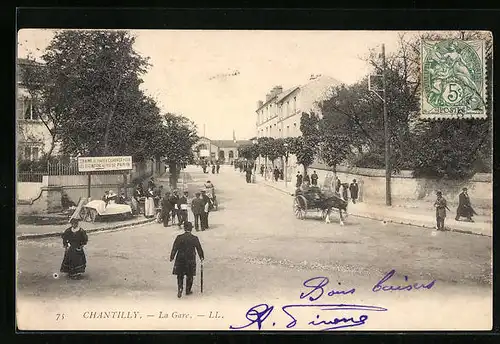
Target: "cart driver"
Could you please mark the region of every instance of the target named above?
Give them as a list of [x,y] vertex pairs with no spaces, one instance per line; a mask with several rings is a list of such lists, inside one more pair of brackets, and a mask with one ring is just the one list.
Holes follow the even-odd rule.
[[316,186],[310,186],[307,193],[311,196],[311,198],[317,201],[321,201],[324,198],[320,188]]

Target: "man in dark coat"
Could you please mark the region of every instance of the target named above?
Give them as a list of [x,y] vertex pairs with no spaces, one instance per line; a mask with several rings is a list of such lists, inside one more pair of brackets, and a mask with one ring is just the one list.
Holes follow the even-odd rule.
[[355,204],[358,198],[359,188],[356,179],[353,179],[353,180],[349,187],[350,195],[353,203]]
[[196,274],[196,251],[202,262],[204,259],[204,253],[198,237],[192,234],[192,223],[188,221],[184,225],[185,232],[182,234],[177,236],[173,244],[170,259],[171,263],[175,259],[173,270],[173,274],[177,275],[178,289],[178,298],[181,298],[183,290],[184,280],[184,274],[186,277],[186,295],[192,294],[192,290],[193,278]]
[[172,205],[170,201],[170,193],[166,192],[163,198],[161,203],[162,209],[162,214],[163,226],[167,228],[168,224],[172,210]]
[[280,172],[278,168],[279,167],[275,167],[273,174],[274,174],[274,178],[276,182],[279,180]]
[[195,195],[196,197],[192,200],[191,205],[191,209],[193,213],[195,221],[195,231],[199,231],[200,224],[203,230],[202,216],[204,211],[204,202],[199,192],[198,191]]
[[303,178],[299,171],[298,173],[297,171],[296,180],[296,188],[300,188],[302,184]]
[[318,178],[318,176],[315,170],[311,176],[311,183],[313,186],[317,186]]
[[201,218],[201,223],[202,231],[209,228],[208,219],[209,213],[211,206],[211,201],[209,197],[206,193],[206,190],[201,190],[201,197],[203,201],[203,212]]
[[220,169],[220,165],[219,161],[217,161],[216,166],[216,173],[219,174]]
[[252,166],[250,165],[249,164],[246,168],[246,181],[247,183],[251,183],[252,171]]
[[463,188],[462,193],[459,194],[459,204],[458,206],[456,215],[455,220],[458,221],[460,220],[460,217],[466,217],[468,221],[473,222],[472,216],[477,214],[474,210],[471,205],[470,199],[467,190],[467,188]]

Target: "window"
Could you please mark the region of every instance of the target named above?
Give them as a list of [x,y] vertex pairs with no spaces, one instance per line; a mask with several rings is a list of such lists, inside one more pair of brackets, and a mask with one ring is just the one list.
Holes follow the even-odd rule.
[[289,101],[287,101],[286,104],[286,116],[289,116],[290,114]]
[[286,136],[289,137],[290,133],[290,126],[287,126],[286,129]]
[[34,145],[28,145],[24,147],[23,157],[24,159],[32,161],[37,160],[40,158],[40,149],[38,146]]
[[294,134],[297,134],[297,125],[298,124],[294,123]]
[[18,103],[19,109],[20,112],[21,110],[22,117],[20,117],[26,120],[39,120],[38,114],[35,108],[34,108],[32,100],[27,97],[23,97],[23,99]]
[[296,97],[295,95],[293,102],[293,112],[295,115],[296,109]]

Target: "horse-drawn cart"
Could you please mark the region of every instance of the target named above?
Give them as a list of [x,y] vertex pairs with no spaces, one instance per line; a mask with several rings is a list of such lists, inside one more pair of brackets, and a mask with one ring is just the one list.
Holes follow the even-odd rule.
[[329,194],[322,191],[318,188],[310,188],[310,189],[302,191],[296,193],[293,203],[293,211],[297,219],[304,220],[308,214],[321,212],[321,219],[328,223],[330,222],[330,215],[333,208],[337,209],[339,211],[340,219],[340,223],[343,224],[343,210],[345,214],[347,218],[347,201],[344,200],[339,196],[333,193]]

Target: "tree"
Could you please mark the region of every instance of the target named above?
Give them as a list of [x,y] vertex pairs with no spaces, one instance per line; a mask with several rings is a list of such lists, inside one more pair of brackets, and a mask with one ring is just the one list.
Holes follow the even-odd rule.
[[158,126],[151,142],[153,146],[152,155],[158,162],[162,157],[169,168],[169,181],[172,188],[176,189],[181,166],[190,162],[193,158],[193,147],[199,139],[196,126],[191,120],[183,116],[167,113],[161,117],[161,125]]
[[52,127],[53,137],[62,141],[63,152],[72,155],[133,155],[135,159],[143,159],[153,147],[149,145],[147,137],[152,134],[153,127],[159,124],[159,111],[154,101],[143,94],[139,87],[142,82],[141,75],[146,72],[148,65],[147,59],[139,55],[133,48],[135,38],[125,31],[95,31],[63,31],[57,32],[42,57],[45,66],[37,71],[28,68],[23,75],[29,91],[34,97],[37,106],[43,117],[47,116]]
[[304,169],[304,173],[306,172],[308,167],[312,164],[317,153],[317,147],[320,141],[319,130],[319,116],[314,113],[310,114],[303,112],[301,118],[300,128],[303,136],[298,137],[293,141],[292,148],[293,154],[295,154],[299,164],[303,165]]
[[255,164],[255,160],[259,157],[260,153],[260,149],[258,145],[259,144],[252,144],[250,145],[244,145],[240,147],[238,147],[238,156],[246,159],[251,162],[253,167]]

